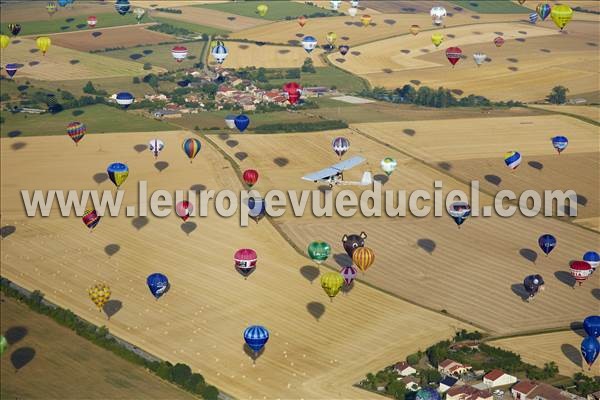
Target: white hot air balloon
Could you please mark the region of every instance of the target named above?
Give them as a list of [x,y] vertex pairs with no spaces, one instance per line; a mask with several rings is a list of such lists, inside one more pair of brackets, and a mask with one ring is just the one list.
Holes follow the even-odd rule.
[[484,63],[487,58],[487,55],[483,53],[479,52],[477,52],[473,54],[473,58],[478,67],[482,64]]
[[355,17],[357,15],[358,9],[354,7],[352,7],[348,9],[348,13],[351,17]]
[[302,41],[302,45],[306,52],[310,53],[316,48],[317,44],[317,39],[312,36],[305,36]]
[[157,158],[160,153],[164,148],[164,143],[159,139],[152,139],[149,143],[148,147],[149,149],[153,154],[155,159]]
[[183,61],[187,58],[188,53],[188,49],[186,47],[182,46],[176,46],[171,49],[172,56],[178,63],[179,63]]
[[394,159],[390,157],[385,157],[381,162],[381,166],[382,170],[386,173],[387,176],[390,176],[397,166],[397,161]]
[[213,49],[211,54],[218,64],[223,64],[228,55],[228,51],[223,42],[222,41],[218,41],[216,46]]
[[331,0],[330,2],[332,10],[338,10],[341,3],[341,0]]
[[434,24],[437,25],[441,25],[443,22],[444,17],[446,17],[447,13],[445,8],[440,6],[436,6],[431,8],[430,13],[430,17],[431,15]]
[[230,129],[236,129],[235,122],[236,115],[227,115],[225,119],[226,126]]
[[359,6],[359,0],[351,0],[350,3],[351,7],[354,7],[355,8]]

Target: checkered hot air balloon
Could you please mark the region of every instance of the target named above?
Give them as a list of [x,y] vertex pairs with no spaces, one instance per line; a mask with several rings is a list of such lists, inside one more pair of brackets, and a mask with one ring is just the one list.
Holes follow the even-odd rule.
[[237,250],[234,256],[234,263],[236,269],[245,279],[256,269],[257,261],[257,255],[256,251],[252,249],[245,248]]
[[347,287],[351,285],[355,278],[357,274],[357,270],[355,267],[351,266],[347,266],[340,269],[340,273],[344,279],[344,285]]
[[83,123],[79,122],[72,122],[68,124],[67,129],[67,133],[70,138],[74,141],[77,146],[78,142],[82,140],[84,136],[86,131],[86,127]]
[[97,213],[95,209],[86,209],[82,217],[82,220],[87,227],[92,231],[98,224],[99,223],[101,218]]
[[332,147],[335,153],[341,158],[348,150],[350,146],[350,143],[348,139],[344,137],[336,137],[332,142]]
[[188,54],[188,49],[184,46],[176,46],[172,48],[171,53],[176,62],[180,63],[184,61],[187,58]]
[[217,44],[212,50],[211,54],[218,64],[223,64],[228,55],[228,51],[223,42],[218,40]]
[[185,153],[188,157],[191,163],[201,149],[201,143],[198,139],[194,138],[188,138],[184,140],[182,147]]
[[570,265],[570,272],[577,282],[580,287],[584,281],[591,275],[593,271],[592,266],[588,263],[584,261],[573,261]]
[[119,162],[115,162],[110,164],[107,169],[107,173],[109,178],[118,189],[124,183],[127,178],[129,174],[129,169],[127,165]]
[[522,158],[520,153],[516,151],[510,151],[506,153],[505,152],[504,161],[506,165],[506,166],[512,170],[516,169],[521,163],[522,162]]

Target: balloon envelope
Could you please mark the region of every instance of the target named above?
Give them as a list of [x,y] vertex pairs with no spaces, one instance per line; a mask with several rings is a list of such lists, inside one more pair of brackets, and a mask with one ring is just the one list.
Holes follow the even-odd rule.
[[265,345],[269,339],[269,334],[268,330],[264,327],[259,325],[253,325],[246,328],[243,335],[246,343],[255,353],[258,353]]
[[297,103],[301,95],[302,90],[300,85],[298,83],[294,82],[288,82],[290,83],[286,83],[283,87],[283,90],[286,94],[288,101],[293,105]]
[[573,14],[573,10],[567,5],[562,4],[556,5],[551,9],[551,18],[557,27],[558,27],[562,30],[569,22],[572,18]]
[[193,211],[193,205],[189,201],[183,200],[185,201],[178,202],[176,205],[176,213],[184,222],[188,220],[191,215]]
[[95,209],[86,209],[82,217],[82,220],[87,227],[91,230],[95,228],[98,224],[99,223],[101,218],[97,213]]
[[345,281],[343,277],[340,273],[336,272],[330,272],[323,273],[320,280],[321,286],[325,292],[331,299],[337,295],[343,286]]
[[497,47],[501,47],[505,42],[505,40],[501,37],[499,36],[494,39],[494,43],[496,46]]
[[201,149],[201,143],[198,139],[194,138],[188,138],[184,140],[182,147],[186,155],[187,155],[191,162],[196,156]]
[[2,335],[0,335],[0,356],[3,354],[8,347],[8,342],[4,336]]
[[352,257],[354,264],[363,272],[364,272],[374,264],[375,256],[373,250],[369,248],[365,247],[358,247],[353,251]]
[[435,389],[429,388],[424,388],[419,390],[418,390],[415,397],[415,400],[441,400],[441,396],[440,395]]
[[449,47],[446,51],[446,56],[449,62],[454,66],[460,59],[462,54],[462,50],[458,47]]
[[341,45],[338,47],[340,52],[341,53],[343,57],[344,56],[348,53],[349,49],[350,49],[349,46],[345,45]]
[[245,183],[250,187],[252,187],[258,181],[259,175],[257,171],[253,169],[249,169],[244,171],[242,176]]
[[123,163],[116,162],[110,164],[107,169],[107,173],[111,181],[119,188],[124,182],[127,178],[129,174],[129,170],[127,165]]
[[165,294],[169,287],[169,283],[168,278],[164,274],[158,273],[153,273],[147,277],[147,284],[150,291],[153,296],[158,299],[164,294]]
[[84,136],[86,131],[86,127],[83,123],[79,122],[72,122],[68,124],[67,129],[67,133],[70,138],[76,143],[78,143]]
[[564,136],[556,136],[552,138],[552,144],[559,154],[567,148],[568,144],[568,138]]
[[580,287],[584,281],[590,276],[593,270],[590,264],[584,261],[573,261],[570,265],[570,270],[571,274],[575,279]]
[[544,283],[545,283],[541,275],[535,274],[536,275],[531,275],[527,276],[524,280],[524,286],[526,291],[529,295],[529,297],[534,297],[537,293],[541,287],[543,287]]
[[237,250],[234,256],[235,267],[237,271],[245,277],[246,277],[255,270],[257,262],[257,254],[255,250],[245,248]]
[[600,315],[593,315],[585,318],[583,322],[583,327],[587,335],[597,338],[600,336]]
[[354,280],[357,274],[357,269],[352,266],[348,266],[340,268],[340,273],[344,279],[344,282],[345,286],[350,286]]
[[148,147],[151,152],[153,153],[155,158],[158,157],[159,153],[164,149],[164,144],[161,140],[157,139],[152,139],[149,143]]
[[549,234],[545,234],[540,236],[538,240],[538,244],[542,251],[547,255],[555,248],[557,244],[557,240],[556,239],[553,235]]
[[350,143],[348,139],[344,137],[336,137],[332,142],[332,147],[334,151],[338,156],[338,157],[342,157],[348,150],[350,146]]
[[549,4],[545,3],[541,3],[537,5],[536,10],[536,11],[538,15],[542,20],[542,21],[546,19],[551,12],[551,7]]
[[305,36],[302,41],[302,45],[305,50],[308,53],[310,53],[316,48],[317,44],[317,40],[315,37],[311,36]]
[[331,248],[329,244],[325,242],[320,241],[316,241],[309,244],[307,252],[310,258],[317,263],[320,264],[326,260],[330,256],[331,252]]
[[584,261],[591,265],[592,268],[595,272],[596,268],[600,265],[600,254],[594,251],[589,251],[585,253],[583,257],[583,261]]
[[178,63],[182,62],[186,59],[188,54],[188,50],[186,47],[182,46],[176,46],[172,48],[171,52],[172,56]]
[[444,35],[440,33],[433,33],[431,37],[431,40],[433,44],[437,47],[442,43],[444,39]]
[[17,71],[20,67],[20,65],[15,63],[10,63],[5,65],[5,69],[10,78],[11,78],[15,75]]
[[397,161],[394,159],[390,157],[385,157],[381,162],[381,166],[382,170],[386,173],[387,176],[390,176],[397,167]]
[[121,15],[126,15],[129,11],[131,6],[130,5],[129,0],[117,0],[115,4],[115,10]]
[[581,351],[583,358],[590,367],[591,367],[597,358],[600,351],[600,344],[597,338],[591,336],[587,336],[589,337],[584,338],[581,344]]
[[243,114],[242,114],[235,117],[234,122],[235,127],[241,132],[243,132],[249,126],[250,120],[248,116]]
[[41,36],[43,37],[38,37],[36,40],[36,45],[39,50],[45,55],[45,54],[50,47],[51,45],[51,40],[49,37]]
[[515,151],[512,151],[505,153],[504,160],[507,167],[514,170],[515,169],[521,164],[522,158],[520,153]]
[[116,102],[124,108],[128,108],[134,101],[134,97],[131,93],[127,92],[118,92],[116,96]]
[[97,307],[101,311],[105,303],[110,299],[111,295],[111,291],[108,285],[102,283],[98,283],[100,284],[96,284],[88,289],[88,296]]

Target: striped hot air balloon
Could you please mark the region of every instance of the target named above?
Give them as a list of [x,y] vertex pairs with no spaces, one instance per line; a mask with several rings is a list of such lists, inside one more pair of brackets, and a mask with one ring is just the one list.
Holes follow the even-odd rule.
[[256,251],[252,249],[245,248],[237,250],[234,256],[234,261],[236,270],[246,279],[256,268],[257,262],[257,255]]
[[325,292],[330,298],[331,302],[333,299],[340,291],[344,284],[344,280],[343,276],[339,273],[330,271],[322,275],[320,280],[321,286]]
[[75,142],[76,146],[78,145],[78,142],[82,140],[84,136],[86,131],[86,127],[83,123],[79,122],[72,122],[68,124],[67,129],[67,133],[70,138]]
[[95,16],[89,16],[87,19],[87,23],[89,28],[95,28],[95,27],[97,24],[97,17]]
[[584,281],[591,275],[593,271],[592,266],[588,263],[584,261],[573,261],[570,265],[570,272],[577,282],[580,287]]
[[591,265],[593,273],[600,264],[600,254],[594,251],[589,251],[585,253],[583,257],[583,261],[584,261]]
[[184,61],[187,58],[188,54],[188,49],[184,46],[176,46],[172,48],[171,53],[176,62],[180,63]]
[[149,142],[148,146],[149,150],[153,153],[155,159],[157,158],[160,153],[164,148],[164,142],[158,139],[153,139]]
[[347,266],[340,269],[340,273],[344,279],[344,283],[346,287],[350,286],[353,282],[357,274],[357,270],[355,267],[351,266]]
[[201,143],[198,139],[194,138],[188,138],[184,140],[183,145],[182,147],[185,153],[188,157],[191,163],[201,149]]
[[316,38],[312,36],[305,36],[302,41],[302,45],[305,51],[310,54],[316,47],[318,42]]
[[217,44],[212,50],[211,54],[218,64],[223,64],[228,55],[228,51],[223,42],[218,40]]
[[516,169],[521,163],[522,159],[521,155],[519,152],[515,151],[510,151],[506,153],[505,152],[504,161],[506,165],[506,166],[512,170]]
[[243,179],[247,186],[251,188],[257,182],[259,177],[259,173],[256,170],[252,169],[248,169],[243,172]]
[[536,24],[538,17],[537,13],[534,12],[529,14],[529,22],[532,24]]
[[129,169],[127,165],[119,162],[116,162],[109,165],[107,169],[107,173],[110,179],[118,189],[124,183],[127,178],[129,174]]
[[354,263],[363,273],[367,271],[374,263],[375,257],[373,250],[367,247],[358,247],[353,251],[352,258]]
[[82,217],[82,220],[87,227],[92,231],[98,224],[99,223],[101,218],[97,213],[95,209],[86,209]]
[[558,154],[559,154],[567,148],[569,142],[567,137],[563,136],[556,136],[551,139],[553,147],[557,150]]
[[268,330],[264,326],[256,325],[252,325],[245,329],[244,334],[243,332],[244,339],[247,345],[254,353],[256,355],[263,349],[265,345],[268,341],[270,336]]
[[335,153],[341,158],[348,150],[350,146],[350,143],[348,139],[344,137],[336,137],[332,142],[332,147]]
[[130,6],[129,0],[117,0],[115,4],[115,9],[119,14],[123,16],[127,14],[130,10],[131,4]]
[[536,10],[536,11],[538,15],[542,20],[543,21],[550,15],[552,7],[547,3],[541,3],[537,5]]
[[121,107],[125,109],[129,107],[134,101],[134,97],[131,93],[127,92],[120,92],[116,94],[116,101]]
[[8,76],[11,78],[15,75],[17,71],[20,68],[20,64],[14,63],[10,63],[5,65],[5,69]]
[[49,37],[43,36],[42,37],[38,37],[36,40],[36,44],[37,48],[41,51],[43,55],[45,55],[51,45],[51,40]]
[[458,47],[449,47],[446,51],[445,53],[448,60],[452,65],[454,67],[456,64],[461,58],[462,54],[462,50]]
[[52,16],[57,12],[57,4],[53,1],[51,1],[47,3],[46,8],[49,15]]
[[12,36],[17,36],[21,30],[21,28],[22,28],[20,24],[10,23],[7,26]]

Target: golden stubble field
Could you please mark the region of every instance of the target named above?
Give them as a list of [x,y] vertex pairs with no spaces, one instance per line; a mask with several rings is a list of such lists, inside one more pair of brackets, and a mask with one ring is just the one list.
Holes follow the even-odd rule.
[[71,17],[94,15],[98,14],[114,12],[114,3],[103,1],[82,1],[74,3],[74,7],[59,7],[59,11],[52,17],[47,12],[46,6],[49,2],[39,1],[15,1],[13,2],[3,2],[0,17],[0,22],[3,24],[17,21],[21,22],[50,20],[57,19],[65,19]]
[[[301,47],[284,46],[266,45],[260,46],[254,43],[226,42],[225,44],[229,52],[227,59],[223,65],[227,68],[240,68],[252,66],[268,68],[300,68],[306,58],[311,58],[315,67],[321,67],[325,65],[320,56],[324,52],[320,49],[316,49],[309,54]],[[216,63],[211,58],[211,65],[216,65]]]
[[[136,198],[136,181],[148,179],[150,190],[199,188],[240,190],[241,186],[229,163],[206,144],[193,164],[189,163],[180,148],[185,132],[153,133],[89,135],[76,147],[65,137],[4,139],[0,140],[2,169],[2,226],[14,226],[16,231],[2,239],[2,275],[28,288],[41,290],[51,300],[100,325],[106,324],[113,333],[164,359],[187,363],[206,377],[207,381],[239,398],[286,397],[323,398],[366,398],[370,395],[351,386],[368,372],[379,369],[418,349],[450,336],[465,324],[407,303],[360,283],[347,295],[339,295],[331,304],[316,280],[313,284],[300,271],[315,272],[310,261],[294,252],[267,220],[240,229],[237,217],[226,219],[214,216],[190,220],[197,225],[187,236],[182,230],[178,217],[135,219],[124,217],[104,218],[93,233],[89,233],[78,217],[25,218],[18,189],[111,189],[112,185],[103,174],[107,165],[114,161],[127,162],[131,173],[124,187],[124,205],[132,205]],[[122,308],[109,321],[97,311],[86,295],[87,286],[102,281],[112,285],[112,299],[122,301]],[[263,324],[271,331],[271,338],[264,353],[253,366],[243,349],[242,331],[250,324]],[[245,280],[234,271],[232,258],[234,251],[242,246],[257,249],[260,261],[256,272]],[[158,301],[154,300],[145,285],[146,275],[161,271],[169,277],[172,289]],[[160,137],[167,145],[160,158],[159,172],[150,153],[136,151],[133,146],[145,144],[153,137]]]
[[[228,31],[233,31],[235,32],[256,27],[262,25],[269,24],[273,21],[263,19],[241,16],[207,8],[191,7],[179,7],[183,12],[180,14],[160,12],[156,10],[152,10],[150,16],[164,17],[169,19],[222,29]],[[177,7],[182,4],[169,4],[168,7]]]

